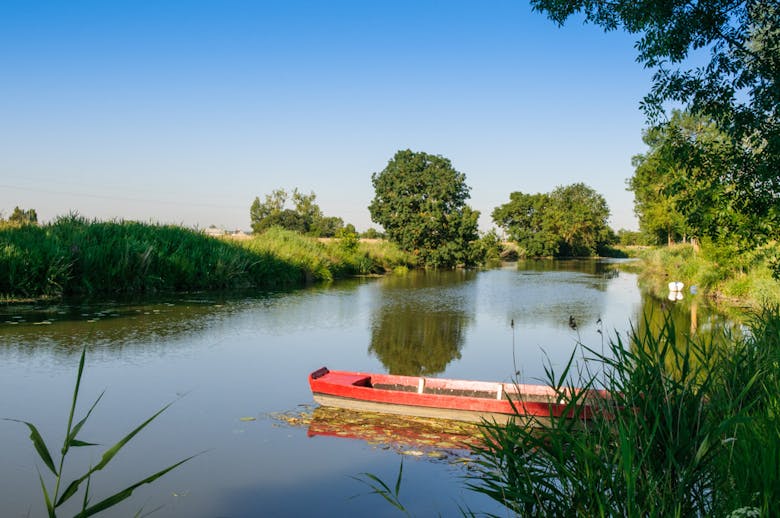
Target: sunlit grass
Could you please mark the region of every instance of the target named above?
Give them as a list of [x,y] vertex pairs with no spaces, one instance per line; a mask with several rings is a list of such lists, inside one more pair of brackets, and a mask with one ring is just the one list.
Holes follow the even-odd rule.
[[396,266],[409,264],[407,258],[392,245],[360,245],[356,248],[340,247],[338,240],[328,245],[296,233],[276,228],[245,241],[211,238],[199,232],[172,225],[159,225],[125,221],[99,222],[73,215],[60,218],[48,225],[4,226],[0,229],[0,297],[5,300],[92,295],[103,295],[261,288],[291,287],[358,274],[383,273]]
[[[606,356],[587,349],[588,363],[575,377],[574,385],[606,389],[612,396],[600,402],[604,406],[585,425],[572,419],[554,419],[533,429],[516,422],[505,426],[485,425],[486,445],[478,449],[480,470],[468,479],[470,487],[504,504],[512,514],[526,516],[728,516],[737,511],[756,516],[771,516],[780,500],[780,332],[780,313],[776,308],[754,319],[751,334],[719,346],[705,339],[679,341],[670,318],[659,333],[640,336],[633,332],[627,344],[615,338]],[[558,388],[561,399],[576,407],[580,404],[578,392],[562,390],[561,383],[571,372],[549,373],[549,384]]]
[[667,291],[666,287],[669,281],[682,281],[686,287],[696,286],[699,292],[708,295],[711,299],[743,306],[750,306],[757,309],[767,305],[780,304],[780,282],[774,277],[770,265],[780,254],[780,243],[772,242],[748,252],[735,256],[728,251],[711,244],[703,247],[697,253],[691,245],[679,245],[646,249],[639,254],[643,262],[638,270],[643,286],[659,296],[664,297]]

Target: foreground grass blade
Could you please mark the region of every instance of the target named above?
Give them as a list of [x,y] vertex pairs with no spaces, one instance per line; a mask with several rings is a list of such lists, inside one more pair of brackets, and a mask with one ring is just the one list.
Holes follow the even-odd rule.
[[39,479],[44,497],[44,499],[48,514],[50,518],[54,518],[56,517],[52,503],[44,482],[43,478],[39,471]]
[[124,437],[104,453],[99,463],[93,467],[85,474],[81,477],[75,480],[70,484],[56,503],[57,507],[65,502],[77,492],[81,483],[90,477],[93,473],[102,469],[108,464],[121,449],[125,445],[138,433],[173,404],[169,403]]
[[181,465],[195,457],[197,455],[193,455],[178,462],[130,486],[99,502],[93,506],[83,510],[77,516],[78,518],[91,516],[115,505],[131,496],[134,490],[142,485],[151,483]]
[[105,510],[130,497],[135,489],[142,485],[151,483],[194,457],[194,455],[178,462],[102,500],[93,506],[89,506],[92,474],[104,468],[127,443],[161,414],[170,407],[172,403],[166,405],[106,451],[97,465],[89,468],[86,474],[77,478],[68,485],[64,492],[60,493],[60,488],[63,481],[63,467],[68,453],[71,447],[92,446],[96,444],[77,439],[79,433],[104,395],[103,391],[90,407],[84,417],[73,426],[73,420],[78,400],[79,390],[84,370],[86,348],[82,348],[81,356],[64,439],[59,460],[59,469],[55,468],[55,463],[39,431],[32,423],[16,419],[4,418],[4,420],[21,423],[27,426],[30,431],[30,437],[39,456],[55,477],[53,493],[48,489],[40,471],[38,473],[45,504],[49,518],[56,518],[56,509],[76,494],[82,482],[87,481],[82,501],[82,510],[77,516],[90,516]]
[[41,459],[56,477],[58,474],[51,456],[42,437],[36,427],[32,423],[20,420],[5,418],[4,420],[25,424],[30,430],[30,438]]
[[400,501],[399,496],[402,479],[403,465],[403,459],[399,468],[399,472],[395,486],[395,491],[392,491],[388,485],[381,479],[377,476],[373,474],[365,472],[356,477],[350,477],[366,485],[372,489],[371,494],[376,494],[381,496],[392,505],[399,510],[408,515],[409,513]]
[[68,446],[79,446],[96,445],[94,444],[76,440],[77,435],[86,422],[90,416],[92,412],[104,395],[105,391],[103,391],[98,397],[92,405],[85,416],[73,427],[67,439]]

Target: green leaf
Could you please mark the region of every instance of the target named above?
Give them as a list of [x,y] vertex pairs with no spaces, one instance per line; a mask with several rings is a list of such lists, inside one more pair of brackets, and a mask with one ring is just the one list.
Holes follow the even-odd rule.
[[66,437],[65,437],[61,451],[62,455],[66,454],[68,450],[70,441],[72,439],[71,434],[73,418],[78,397],[79,390],[84,368],[85,362],[86,346],[82,348],[76,382],[74,389],[71,406],[68,419]]
[[91,516],[106,509],[112,507],[132,495],[133,491],[137,488],[142,485],[151,483],[177,467],[197,456],[193,455],[178,462],[130,486],[99,502],[93,506],[83,511],[76,516],[79,518]]
[[95,446],[100,444],[98,443],[93,443],[82,441],[80,440],[74,439],[70,441],[69,446],[72,447]]
[[44,498],[48,513],[50,518],[55,518],[54,508],[52,505],[51,500],[40,472],[39,473],[39,478],[43,494],[44,494]]
[[29,438],[32,440],[33,444],[41,459],[54,475],[58,477],[58,474],[51,456],[45,443],[37,429],[32,423],[20,420],[4,418],[4,420],[25,424],[31,431]]
[[104,390],[95,401],[90,408],[84,418],[79,421],[71,430],[67,440],[68,446],[83,446],[86,444],[74,444],[75,439],[79,432],[90,416],[92,412],[98,403],[102,398],[105,392]]
[[90,473],[100,470],[108,464],[112,459],[121,449],[129,441],[138,433],[172,405],[172,403],[168,403],[161,409],[128,434],[103,454],[101,461],[96,466],[90,470]]
[[80,484],[95,472],[104,468],[122,448],[129,441],[139,432],[169,407],[173,403],[169,403],[137,427],[104,453],[99,463],[93,467],[85,474],[71,483],[56,504],[60,505],[78,491]]

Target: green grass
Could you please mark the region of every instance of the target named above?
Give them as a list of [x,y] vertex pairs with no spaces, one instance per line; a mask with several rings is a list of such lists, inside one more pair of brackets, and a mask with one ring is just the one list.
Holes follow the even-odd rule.
[[212,238],[198,232],[177,226],[148,224],[126,221],[99,222],[72,215],[60,218],[48,225],[0,226],[0,298],[7,300],[54,298],[66,296],[103,295],[285,287],[292,287],[356,274],[381,273],[394,267],[409,264],[408,258],[387,244],[372,246],[340,247],[338,243],[327,245],[296,233],[276,228],[246,241]]
[[81,355],[65,433],[62,446],[59,452],[59,460],[56,462],[44,440],[35,425],[30,422],[14,419],[8,419],[25,425],[30,432],[30,438],[41,462],[48,470],[46,474],[53,478],[53,483],[47,486],[43,474],[39,472],[39,478],[47,513],[50,518],[56,518],[57,509],[68,503],[76,494],[82,493],[80,511],[74,516],[85,517],[94,515],[111,508],[129,498],[138,487],[151,483],[194,457],[189,457],[179,461],[118,491],[112,495],[104,498],[96,503],[91,500],[93,496],[90,490],[92,479],[111,462],[124,446],[166,410],[171,404],[166,405],[104,452],[99,462],[91,466],[84,474],[72,478],[71,482],[66,482],[65,466],[66,460],[75,449],[96,446],[98,444],[85,441],[79,438],[79,434],[104,394],[99,395],[84,417],[75,423],[74,419],[85,362],[86,348],[83,348]]
[[774,272],[770,267],[773,260],[780,255],[780,244],[772,242],[748,252],[735,255],[732,251],[713,245],[703,245],[698,253],[689,245],[676,245],[669,247],[658,247],[644,250],[639,255],[643,261],[638,271],[642,285],[658,296],[666,297],[668,281],[683,281],[687,287],[696,286],[700,292],[715,300],[728,304],[752,307],[756,310],[767,305],[780,304],[780,281],[773,277]]
[[573,361],[558,376],[548,369],[548,383],[556,389],[561,400],[580,413],[583,395],[568,390],[563,380],[574,378],[573,386],[605,389],[611,396],[595,401],[597,414],[587,422],[562,418],[530,427],[519,421],[505,426],[486,424],[486,445],[479,449],[479,470],[469,477],[469,487],[502,503],[513,514],[521,516],[643,516],[676,517],[715,516],[772,516],[780,497],[780,311],[773,308],[754,318],[750,333],[742,338],[727,337],[722,341],[706,338],[680,340],[670,318],[659,332],[642,336],[633,331],[627,343],[614,339],[606,356],[585,348],[589,360],[575,373]]

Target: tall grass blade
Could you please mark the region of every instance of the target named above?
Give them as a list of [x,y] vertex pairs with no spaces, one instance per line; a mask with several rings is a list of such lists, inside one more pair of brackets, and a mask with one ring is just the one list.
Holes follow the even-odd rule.
[[69,435],[67,439],[68,445],[71,447],[76,447],[96,445],[96,444],[77,440],[76,437],[81,429],[84,425],[90,416],[92,412],[104,395],[105,391],[103,391],[98,397],[92,405],[83,419],[82,419],[74,426]]
[[95,472],[103,469],[128,442],[138,433],[173,404],[169,403],[124,437],[105,452],[102,457],[100,462],[96,465],[88,470],[86,474],[70,483],[66,490],[56,504],[58,506],[60,505],[77,492],[81,483],[86,480]]
[[131,496],[134,490],[142,485],[151,483],[163,476],[174,469],[197,456],[193,455],[182,460],[132,485],[124,489],[88,508],[83,510],[75,516],[80,518],[90,516],[114,506],[115,505]]
[[402,481],[403,463],[403,458],[399,469],[399,473],[396,481],[394,491],[380,478],[373,474],[365,472],[356,477],[350,477],[368,486],[372,490],[370,494],[374,494],[382,496],[386,501],[405,514],[409,514],[407,510],[400,501],[399,495]]
[[39,479],[44,497],[44,499],[48,514],[50,518],[56,518],[55,512],[47,489],[42,476],[39,471]]
[[90,470],[92,472],[100,470],[104,468],[121,449],[121,448],[143,429],[161,414],[169,408],[174,403],[168,403],[158,411],[128,434],[105,452],[101,460],[94,468]]
[[78,397],[79,390],[85,364],[86,346],[82,348],[74,391],[67,425],[66,434],[61,452],[64,457],[70,447],[72,424]]
[[4,418],[4,420],[25,424],[30,429],[30,438],[41,459],[56,477],[58,474],[51,456],[42,437],[36,427],[32,423],[16,419]]

